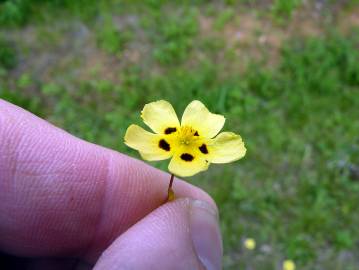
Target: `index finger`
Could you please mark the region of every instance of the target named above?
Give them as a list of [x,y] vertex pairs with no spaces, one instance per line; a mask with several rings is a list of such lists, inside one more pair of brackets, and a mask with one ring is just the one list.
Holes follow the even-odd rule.
[[[86,142],[73,136],[20,108],[0,99],[0,249],[17,255],[36,256],[45,256],[75,254],[82,255],[91,261],[95,260],[101,252],[106,247],[119,235],[140,219],[162,204],[166,196],[169,175],[149,166],[142,162],[111,150]],[[206,193],[191,185],[177,179],[173,185],[177,196],[184,196],[207,201],[213,204],[212,200]]]

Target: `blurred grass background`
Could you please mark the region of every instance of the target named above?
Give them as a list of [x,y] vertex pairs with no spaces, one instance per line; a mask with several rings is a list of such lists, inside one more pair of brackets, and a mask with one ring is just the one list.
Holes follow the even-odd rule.
[[[188,180],[208,191],[219,205],[224,242],[224,269],[280,269],[281,262],[287,258],[294,260],[298,269],[359,270],[359,92],[359,0],[272,0],[171,1],[153,0],[136,1],[116,0],[103,1],[85,0],[74,1],[0,0],[0,97],[24,108],[84,139],[138,157],[137,153],[123,145],[124,132],[130,123],[141,124],[139,113],[144,104],[154,100],[165,99],[173,103],[180,116],[187,104],[194,99],[202,100],[212,111],[226,115],[227,121],[225,129],[241,133],[248,148],[247,156],[239,162],[220,166],[212,165],[208,171]],[[253,252],[243,249],[243,240],[248,237],[254,237],[258,246]],[[166,161],[152,164],[166,170]]]

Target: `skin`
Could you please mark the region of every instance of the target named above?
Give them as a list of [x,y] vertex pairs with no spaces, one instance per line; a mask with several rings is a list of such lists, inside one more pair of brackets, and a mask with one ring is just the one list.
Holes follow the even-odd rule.
[[[0,254],[0,262],[14,270],[19,264],[21,269],[50,269],[137,269],[170,269],[174,265],[179,265],[178,269],[205,269],[194,250],[193,244],[188,234],[188,213],[194,199],[206,202],[211,208],[216,209],[215,203],[205,192],[176,178],[173,186],[178,198],[173,202],[165,203],[170,175],[160,171],[140,161],[114,151],[84,141],[75,137],[22,109],[0,99]],[[177,252],[170,252],[173,248]]]

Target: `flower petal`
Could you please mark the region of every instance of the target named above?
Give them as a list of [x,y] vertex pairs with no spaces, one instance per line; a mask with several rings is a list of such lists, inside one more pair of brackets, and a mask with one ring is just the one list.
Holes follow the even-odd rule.
[[187,177],[208,169],[209,163],[205,156],[198,151],[194,149],[187,147],[182,147],[181,149],[177,149],[170,162],[168,167],[169,171],[177,176],[183,177]]
[[127,130],[125,136],[125,144],[134,149],[139,151],[143,159],[150,160],[162,160],[170,158],[173,154],[173,150],[171,146],[171,143],[168,137],[171,136],[159,135],[151,133],[136,125],[130,125]]
[[191,126],[194,130],[198,131],[199,135],[208,138],[213,138],[222,128],[225,122],[224,116],[217,114],[212,113],[206,108],[204,104],[197,100],[190,103],[186,108],[183,114],[181,122],[181,126]]
[[161,134],[165,134],[166,129],[170,128],[173,132],[174,127],[177,130],[180,125],[178,118],[171,104],[164,100],[159,100],[145,105],[141,113],[141,117],[143,118],[144,123],[148,126],[155,132]]
[[226,163],[235,161],[243,157],[246,153],[246,149],[242,140],[241,136],[231,132],[221,132],[217,137],[213,139],[211,144],[208,146],[209,150],[209,161],[212,163]]

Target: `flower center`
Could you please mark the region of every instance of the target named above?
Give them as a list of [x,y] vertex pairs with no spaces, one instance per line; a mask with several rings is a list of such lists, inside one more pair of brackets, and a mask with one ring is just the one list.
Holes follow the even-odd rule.
[[181,127],[178,133],[178,137],[180,144],[185,145],[189,145],[198,140],[198,136],[199,136],[198,132],[192,128],[188,126],[184,126],[182,127]]

